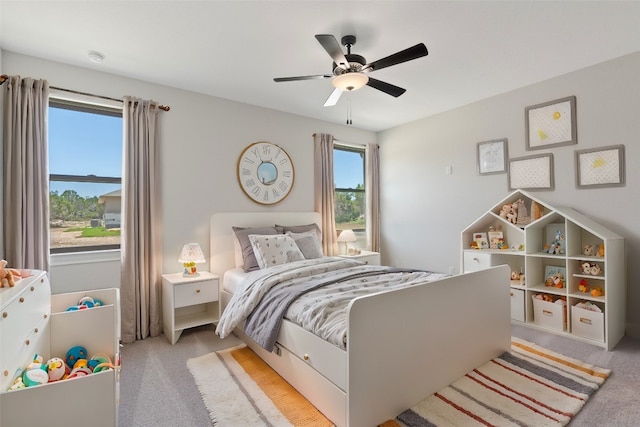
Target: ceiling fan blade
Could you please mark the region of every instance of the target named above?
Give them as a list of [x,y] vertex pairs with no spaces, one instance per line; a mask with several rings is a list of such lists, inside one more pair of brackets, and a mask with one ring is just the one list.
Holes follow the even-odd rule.
[[330,74],[326,74],[324,75],[312,75],[304,76],[286,77],[274,78],[274,81],[277,82],[298,81],[301,80],[322,79],[330,78],[334,76]]
[[419,58],[427,55],[428,53],[426,46],[422,43],[416,45],[386,57],[365,65],[362,71],[373,71]]
[[343,91],[341,89],[335,88],[324,104],[324,107],[328,107],[336,105],[336,104],[340,98]]
[[370,76],[367,85],[395,97],[398,97],[407,91],[405,89],[373,78],[372,78]]
[[349,63],[346,58],[342,50],[340,45],[334,36],[325,34],[314,35],[318,41],[331,57],[335,63],[345,69],[349,69]]

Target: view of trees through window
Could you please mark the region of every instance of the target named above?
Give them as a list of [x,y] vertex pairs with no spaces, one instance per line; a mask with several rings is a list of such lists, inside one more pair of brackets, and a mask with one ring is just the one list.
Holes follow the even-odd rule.
[[366,221],[365,176],[365,153],[363,149],[335,145],[334,150],[335,216],[336,230],[352,229],[355,233],[359,240],[366,239]]
[[103,107],[97,107],[50,99],[48,139],[49,143],[50,225],[50,244],[52,253],[120,248],[120,238],[122,143],[122,110]]

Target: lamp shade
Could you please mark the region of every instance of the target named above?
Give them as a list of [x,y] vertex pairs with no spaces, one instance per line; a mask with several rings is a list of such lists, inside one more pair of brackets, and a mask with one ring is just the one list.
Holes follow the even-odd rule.
[[189,262],[198,263],[202,263],[206,261],[203,253],[199,244],[197,243],[186,243],[183,247],[178,261],[184,263],[191,263]]
[[368,76],[363,73],[355,72],[348,72],[335,77],[332,81],[333,86],[344,91],[351,91],[356,90],[362,87],[367,84],[369,80]]
[[343,243],[355,242],[357,239],[353,230],[349,229],[345,230],[343,230],[338,237],[337,241]]

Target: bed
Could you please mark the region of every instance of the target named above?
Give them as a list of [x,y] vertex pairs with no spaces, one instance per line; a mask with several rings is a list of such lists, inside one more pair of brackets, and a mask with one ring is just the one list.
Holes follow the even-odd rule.
[[[338,426],[375,426],[395,416],[469,371],[508,350],[510,346],[509,270],[506,265],[447,278],[396,290],[376,293],[356,298],[348,305],[347,322],[348,345],[344,349],[327,342],[288,320],[283,320],[273,352],[268,351],[244,334],[242,327],[236,328],[235,333],[262,358]],[[277,224],[321,224],[320,215],[314,212],[267,212],[234,212],[214,214],[211,219],[210,250],[210,270],[221,277],[236,267],[232,226],[253,227]],[[224,279],[221,289],[221,302],[223,311],[233,295],[225,289]]]

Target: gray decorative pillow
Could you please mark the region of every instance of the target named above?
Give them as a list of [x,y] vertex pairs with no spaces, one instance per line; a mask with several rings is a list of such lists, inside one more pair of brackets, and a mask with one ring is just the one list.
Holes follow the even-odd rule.
[[322,241],[322,234],[320,229],[317,224],[313,223],[314,224],[288,226],[278,225],[274,226],[283,230],[283,233],[291,232],[294,233],[303,233],[312,230],[316,232],[319,241]]
[[267,226],[263,227],[232,227],[233,230],[239,243],[242,254],[243,262],[243,268],[245,272],[261,269],[256,259],[250,240],[248,236],[252,234],[263,235],[269,235],[282,234],[282,231],[272,226]]
[[304,256],[305,259],[312,259],[319,258],[323,257],[323,253],[322,246],[319,240],[315,231],[311,230],[303,233],[296,233],[288,232],[285,234],[293,238],[293,239]]
[[256,259],[261,269],[305,259],[295,242],[290,236],[282,235],[249,235]]

